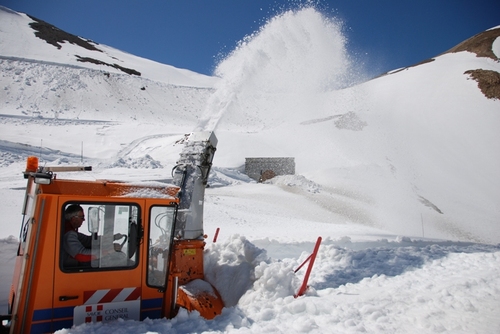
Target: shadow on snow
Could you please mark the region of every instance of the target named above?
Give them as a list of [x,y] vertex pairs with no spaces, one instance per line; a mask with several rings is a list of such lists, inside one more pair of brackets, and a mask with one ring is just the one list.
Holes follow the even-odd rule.
[[317,277],[310,285],[317,290],[335,288],[350,283],[357,283],[364,279],[375,275],[396,276],[410,270],[422,267],[425,263],[445,257],[452,253],[467,253],[494,252],[500,250],[500,245],[492,245],[452,242],[406,241],[400,242],[389,242],[349,243],[343,247],[331,242],[322,245],[325,249],[319,252],[313,271],[327,274],[322,277]]

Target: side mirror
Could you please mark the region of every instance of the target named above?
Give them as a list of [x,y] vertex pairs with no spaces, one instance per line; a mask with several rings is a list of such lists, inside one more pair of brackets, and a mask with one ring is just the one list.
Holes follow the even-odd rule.
[[88,216],[87,214],[88,220],[88,230],[93,234],[97,235],[97,233],[99,229],[99,208],[97,207],[90,207],[88,210]]

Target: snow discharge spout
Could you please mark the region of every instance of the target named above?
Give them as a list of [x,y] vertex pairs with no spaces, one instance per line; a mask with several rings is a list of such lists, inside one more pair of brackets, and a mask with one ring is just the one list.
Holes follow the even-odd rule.
[[345,87],[350,65],[345,46],[346,40],[341,31],[341,23],[336,19],[328,18],[312,7],[290,10],[272,18],[258,31],[240,41],[238,47],[216,66],[215,74],[222,79],[209,100],[197,130],[212,131],[223,126],[234,130],[240,128],[249,131],[261,129],[267,124],[274,124],[294,112],[293,106],[299,101],[311,101],[318,93]]

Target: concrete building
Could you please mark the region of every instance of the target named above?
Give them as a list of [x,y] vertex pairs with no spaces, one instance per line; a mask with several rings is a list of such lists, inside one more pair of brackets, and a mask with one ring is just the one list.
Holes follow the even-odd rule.
[[277,175],[295,175],[295,162],[293,157],[276,157],[272,158],[270,157],[268,158],[246,158],[245,165],[245,172],[248,176],[257,181],[261,182],[271,178]]

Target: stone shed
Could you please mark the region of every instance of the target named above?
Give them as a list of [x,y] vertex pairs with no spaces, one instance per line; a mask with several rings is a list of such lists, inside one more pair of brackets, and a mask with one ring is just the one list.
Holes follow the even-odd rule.
[[245,172],[248,176],[257,181],[261,182],[271,178],[277,175],[295,175],[295,162],[293,157],[268,157],[266,158],[246,158],[245,165]]

